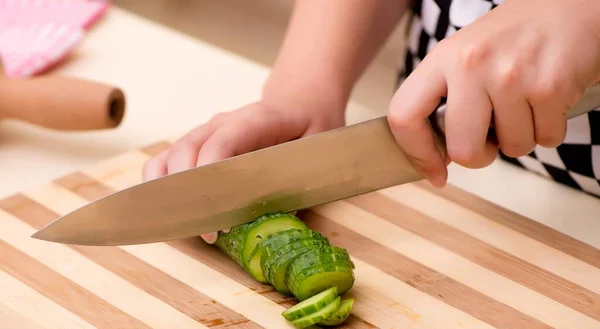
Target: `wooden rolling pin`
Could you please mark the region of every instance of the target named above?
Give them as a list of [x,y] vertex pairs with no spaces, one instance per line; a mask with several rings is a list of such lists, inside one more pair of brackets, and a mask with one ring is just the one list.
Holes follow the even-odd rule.
[[66,131],[77,131],[110,129],[119,126],[125,113],[125,95],[120,89],[110,85],[78,78],[54,75],[45,75],[28,78],[10,78],[5,75],[0,64],[0,119],[12,119],[19,120],[50,129]]

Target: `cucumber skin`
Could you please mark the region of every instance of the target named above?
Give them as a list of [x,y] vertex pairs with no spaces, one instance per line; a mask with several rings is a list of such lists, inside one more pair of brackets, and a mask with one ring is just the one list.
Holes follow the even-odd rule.
[[[272,255],[273,257],[266,258],[264,263],[263,272],[268,282],[272,284],[280,292],[289,295],[290,292],[285,285],[285,280],[287,280],[287,272],[292,261],[297,257],[316,248],[323,246],[329,245],[329,242],[327,238],[319,237],[314,237],[310,238],[306,238],[295,241],[283,246]],[[276,285],[275,282],[274,277],[278,270],[281,270],[286,269],[284,280],[281,284]]]
[[[287,284],[287,276],[289,265],[297,256],[302,254],[311,250],[311,245],[307,245],[298,248],[291,251],[287,257],[282,257],[278,263],[270,267],[268,273],[268,277],[269,283],[271,283],[278,292],[287,296],[291,296],[291,291]],[[280,272],[283,271],[283,274]]]
[[[352,281],[338,284],[349,286],[345,290],[336,292],[341,296],[353,286],[355,278],[353,271],[355,265],[351,260],[346,250],[338,247],[331,247],[332,253],[321,253],[317,252],[323,247],[330,246],[329,240],[318,232],[311,231],[308,227],[304,228],[309,234],[304,238],[316,242],[316,246],[299,244],[301,249],[291,261],[287,259],[289,263],[287,268],[284,282],[287,287],[287,294],[293,294],[301,302],[319,293],[315,293],[311,296],[305,296],[298,291],[301,284],[304,280],[309,279],[314,275],[327,272],[344,272],[349,274]],[[285,230],[272,233],[264,240],[255,245],[246,263],[242,257],[250,230],[266,220],[281,217],[291,217],[301,221],[295,214],[275,213],[261,216],[254,221],[234,226],[227,232],[220,231],[214,245],[254,277],[248,268],[247,264],[251,257],[255,256],[259,247],[263,247],[267,250],[269,245],[266,240],[283,234]],[[341,301],[341,297],[337,297],[338,306],[335,311],[314,324],[326,326],[334,326],[343,323],[350,314],[354,301]],[[277,248],[271,247],[269,251],[260,255],[261,270],[270,269],[276,260],[281,263],[285,254],[279,255],[275,254],[280,250],[284,251],[285,247],[301,240],[301,238],[296,240],[290,239],[290,242]],[[301,318],[295,320],[296,324],[292,323],[298,328],[304,328]],[[303,228],[292,227],[288,230],[304,231]],[[316,266],[310,266],[311,257],[316,262]],[[294,271],[290,272],[292,265],[297,261]],[[299,258],[308,253],[312,255]],[[288,252],[295,250],[288,247]],[[333,284],[329,287],[338,287]],[[265,280],[268,278],[265,272]]]
[[330,264],[344,265],[353,269],[355,265],[352,261],[348,253],[345,249],[333,246],[324,246],[318,249],[314,249],[299,256],[288,266],[288,286],[292,287],[297,276],[304,271],[313,268],[322,268]]
[[220,231],[216,240],[215,245],[220,249],[230,258],[234,261],[240,266],[244,267],[241,260],[241,252],[243,248],[246,236],[248,230],[251,226],[252,222],[235,226],[227,233]]
[[317,323],[318,325],[325,326],[336,326],[340,325],[345,322],[350,315],[351,314],[354,302],[354,299],[350,298],[349,299],[343,300],[337,310],[330,316],[325,318]]
[[[311,295],[305,295],[305,289],[300,288],[308,288],[301,286],[304,281],[310,279],[316,275],[334,274],[337,273],[347,277],[348,281],[334,283],[338,286],[338,294],[341,296],[347,291],[351,289],[354,284],[355,278],[353,269],[345,264],[334,264],[319,265],[306,269],[296,276],[292,283],[289,277],[287,284],[293,295],[300,301],[306,300],[312,296],[317,294],[322,291],[332,287],[333,285],[324,286],[321,291],[316,291]],[[340,288],[340,286],[345,286],[347,289]]]
[[[252,248],[252,250],[247,250],[247,248],[250,248],[248,240],[254,235],[253,230],[260,226],[265,222],[275,219],[286,218],[290,220],[294,223],[297,223],[295,227],[290,226],[285,230],[295,228],[303,230],[309,230],[305,223],[295,216],[290,214],[282,213],[276,213],[274,214],[264,215],[255,221],[251,223],[251,224],[246,232],[246,236],[244,241],[244,245],[240,251],[240,260],[243,267],[247,271],[249,272],[248,263],[250,256],[256,247],[260,242],[256,243]],[[261,235],[261,239],[266,239],[268,235],[277,232],[272,232],[263,237]]]
[[317,297],[318,294],[312,297],[317,298],[309,301],[301,302],[290,308],[282,312],[282,316],[289,321],[293,321],[305,316],[316,312],[323,308],[330,303],[333,302],[337,296],[338,298],[337,289],[335,286],[319,294],[322,296]]
[[[292,228],[287,230],[279,231],[268,236],[263,240],[257,244],[249,258],[248,265],[248,271],[253,277],[256,280],[263,283],[268,282],[260,264],[260,263],[264,253],[267,258],[276,250],[288,243],[304,237],[315,235],[313,231],[294,228]],[[257,265],[256,262],[260,262]]]
[[329,245],[329,240],[320,233],[309,230],[310,234],[309,236],[305,237],[292,241],[282,246],[275,250],[271,253],[267,254],[263,254],[261,257],[261,267],[265,276],[267,276],[267,272],[270,267],[274,261],[281,257],[290,251],[290,245],[306,238],[311,239],[319,241],[323,241],[323,244],[317,244],[320,245]]
[[291,322],[293,326],[299,329],[302,329],[316,324],[324,319],[331,317],[331,315],[335,313],[339,308],[341,304],[341,297],[338,296],[331,302],[315,313],[311,314],[295,320]]
[[266,220],[284,216],[297,218],[295,216],[283,213],[276,213],[272,214],[267,214],[260,217],[253,221],[234,226],[227,232],[219,231],[215,245],[240,266],[242,266],[247,272],[247,269],[242,259],[242,252],[244,248],[248,233],[250,229]]
[[341,264],[334,263],[329,264],[317,265],[312,267],[306,268],[294,277],[288,276],[288,285],[291,287],[297,286],[297,279],[304,280],[316,274],[320,273],[336,271],[353,272],[352,268],[345,263],[339,263]]
[[263,259],[265,260],[272,256],[272,254],[278,251],[282,247],[293,242],[297,241],[301,239],[314,237],[318,238],[322,238],[322,235],[320,233],[309,230],[303,230],[294,228],[283,231],[280,231],[276,233],[270,235],[264,240],[259,243],[255,248],[250,257],[250,261],[259,253],[262,248],[263,252],[261,256],[261,266],[263,263]]

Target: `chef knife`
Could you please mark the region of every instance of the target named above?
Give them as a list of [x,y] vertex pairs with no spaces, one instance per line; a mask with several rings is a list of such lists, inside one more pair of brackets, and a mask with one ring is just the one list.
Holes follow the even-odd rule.
[[[192,237],[249,222],[264,214],[278,212],[290,212],[390,187],[423,179],[397,144],[384,116],[361,123],[333,130],[248,153],[146,182],[114,193],[84,206],[52,222],[34,234],[34,238],[68,244],[91,245],[125,245],[158,242]],[[566,114],[569,119],[600,107],[600,84],[588,89],[581,100]],[[440,105],[432,115],[431,122],[440,140],[439,146],[443,149],[443,138],[445,105]],[[490,128],[490,137],[494,137],[493,122]]]

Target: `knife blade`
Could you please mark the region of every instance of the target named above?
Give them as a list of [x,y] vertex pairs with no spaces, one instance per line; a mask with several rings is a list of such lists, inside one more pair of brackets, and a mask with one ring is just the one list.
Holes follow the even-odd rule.
[[[423,179],[396,142],[385,116],[367,121],[251,152],[139,184],[103,197],[57,219],[35,233],[32,238],[69,244],[88,245],[125,245],[149,243],[188,238],[249,222],[264,214],[299,210],[398,185]],[[600,84],[588,89],[581,100],[567,114],[568,119],[600,107]],[[433,114],[430,121],[439,138],[439,146],[443,150],[443,141],[445,105],[441,105]],[[491,126],[489,135],[495,134]]]
[[241,155],[146,182],[120,191],[97,200],[54,221],[33,235],[34,238],[70,244],[97,245],[119,245],[157,242],[192,237],[230,227],[252,220],[266,213],[293,211],[395,185],[417,180],[421,178],[396,143],[385,118],[379,118],[362,123],[322,133]]

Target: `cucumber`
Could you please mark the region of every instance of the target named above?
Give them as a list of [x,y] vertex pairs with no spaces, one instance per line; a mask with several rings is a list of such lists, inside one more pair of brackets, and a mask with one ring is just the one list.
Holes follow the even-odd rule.
[[316,232],[309,230],[309,235],[303,238],[297,239],[299,240],[289,241],[289,243],[282,246],[272,251],[269,250],[261,256],[261,260],[260,264],[265,276],[268,274],[268,270],[274,261],[286,254],[294,248],[298,247],[298,243],[291,247],[291,244],[304,239],[305,238],[309,238],[311,239],[306,241],[312,241],[316,240],[323,243],[317,243],[313,242],[313,245],[319,247],[323,245],[329,245],[329,242],[327,238],[323,237],[321,233]]
[[329,244],[327,239],[317,238],[306,238],[289,244],[284,246],[274,254],[278,256],[281,250],[282,256],[273,259],[272,261],[266,260],[263,272],[266,276],[268,282],[274,286],[276,290],[285,295],[290,295],[291,291],[289,289],[287,284],[288,268],[294,259],[302,254]]
[[313,267],[318,268],[328,264],[335,264],[348,266],[354,269],[354,264],[346,250],[335,246],[322,246],[322,247],[311,250],[298,257],[289,265],[287,277],[287,282],[288,286],[292,287],[296,277],[300,272]]
[[330,317],[334,314],[341,304],[341,297],[336,297],[335,299],[325,306],[318,311],[302,317],[291,322],[296,328],[301,329],[314,325],[321,321]]
[[249,258],[248,265],[248,271],[256,280],[263,283],[267,282],[261,266],[261,261],[263,253],[267,258],[283,246],[299,239],[314,236],[321,236],[320,234],[309,230],[304,230],[293,228],[286,230],[280,231],[269,235],[268,237],[257,244]]
[[302,230],[309,230],[305,223],[295,216],[290,214],[276,213],[277,214],[267,215],[261,217],[250,225],[248,229],[243,243],[244,245],[241,251],[240,259],[243,267],[248,271],[248,263],[250,256],[258,243],[265,239],[270,235],[277,232],[294,228]]
[[342,324],[348,318],[351,313],[353,307],[354,299],[350,298],[345,300],[341,301],[340,305],[336,311],[330,316],[323,319],[316,324],[326,326],[336,326]]
[[292,321],[316,312],[320,310],[324,307],[332,302],[337,296],[337,287],[333,287],[306,300],[301,302],[286,310],[282,313],[283,317],[288,321]]
[[262,216],[254,221],[236,226],[218,233],[215,245],[244,269],[257,281],[271,284],[279,293],[296,296],[298,304],[281,314],[297,328],[303,328],[316,324],[331,326],[343,323],[352,311],[354,299],[342,301],[340,297],[354,285],[354,271],[355,266],[346,250],[342,248],[330,245],[329,240],[320,233],[310,230],[307,225],[293,214],[277,213]]
[[304,270],[297,275],[291,283],[288,279],[288,286],[293,295],[300,301],[305,300],[317,294],[334,286],[338,289],[338,295],[342,295],[351,288],[354,284],[355,279],[352,267],[345,264],[329,264],[325,265],[318,265]]
[[239,265],[242,266],[241,256],[241,252],[244,245],[247,234],[248,229],[250,228],[252,223],[247,223],[239,225],[233,227],[227,232],[219,232],[215,245]]

